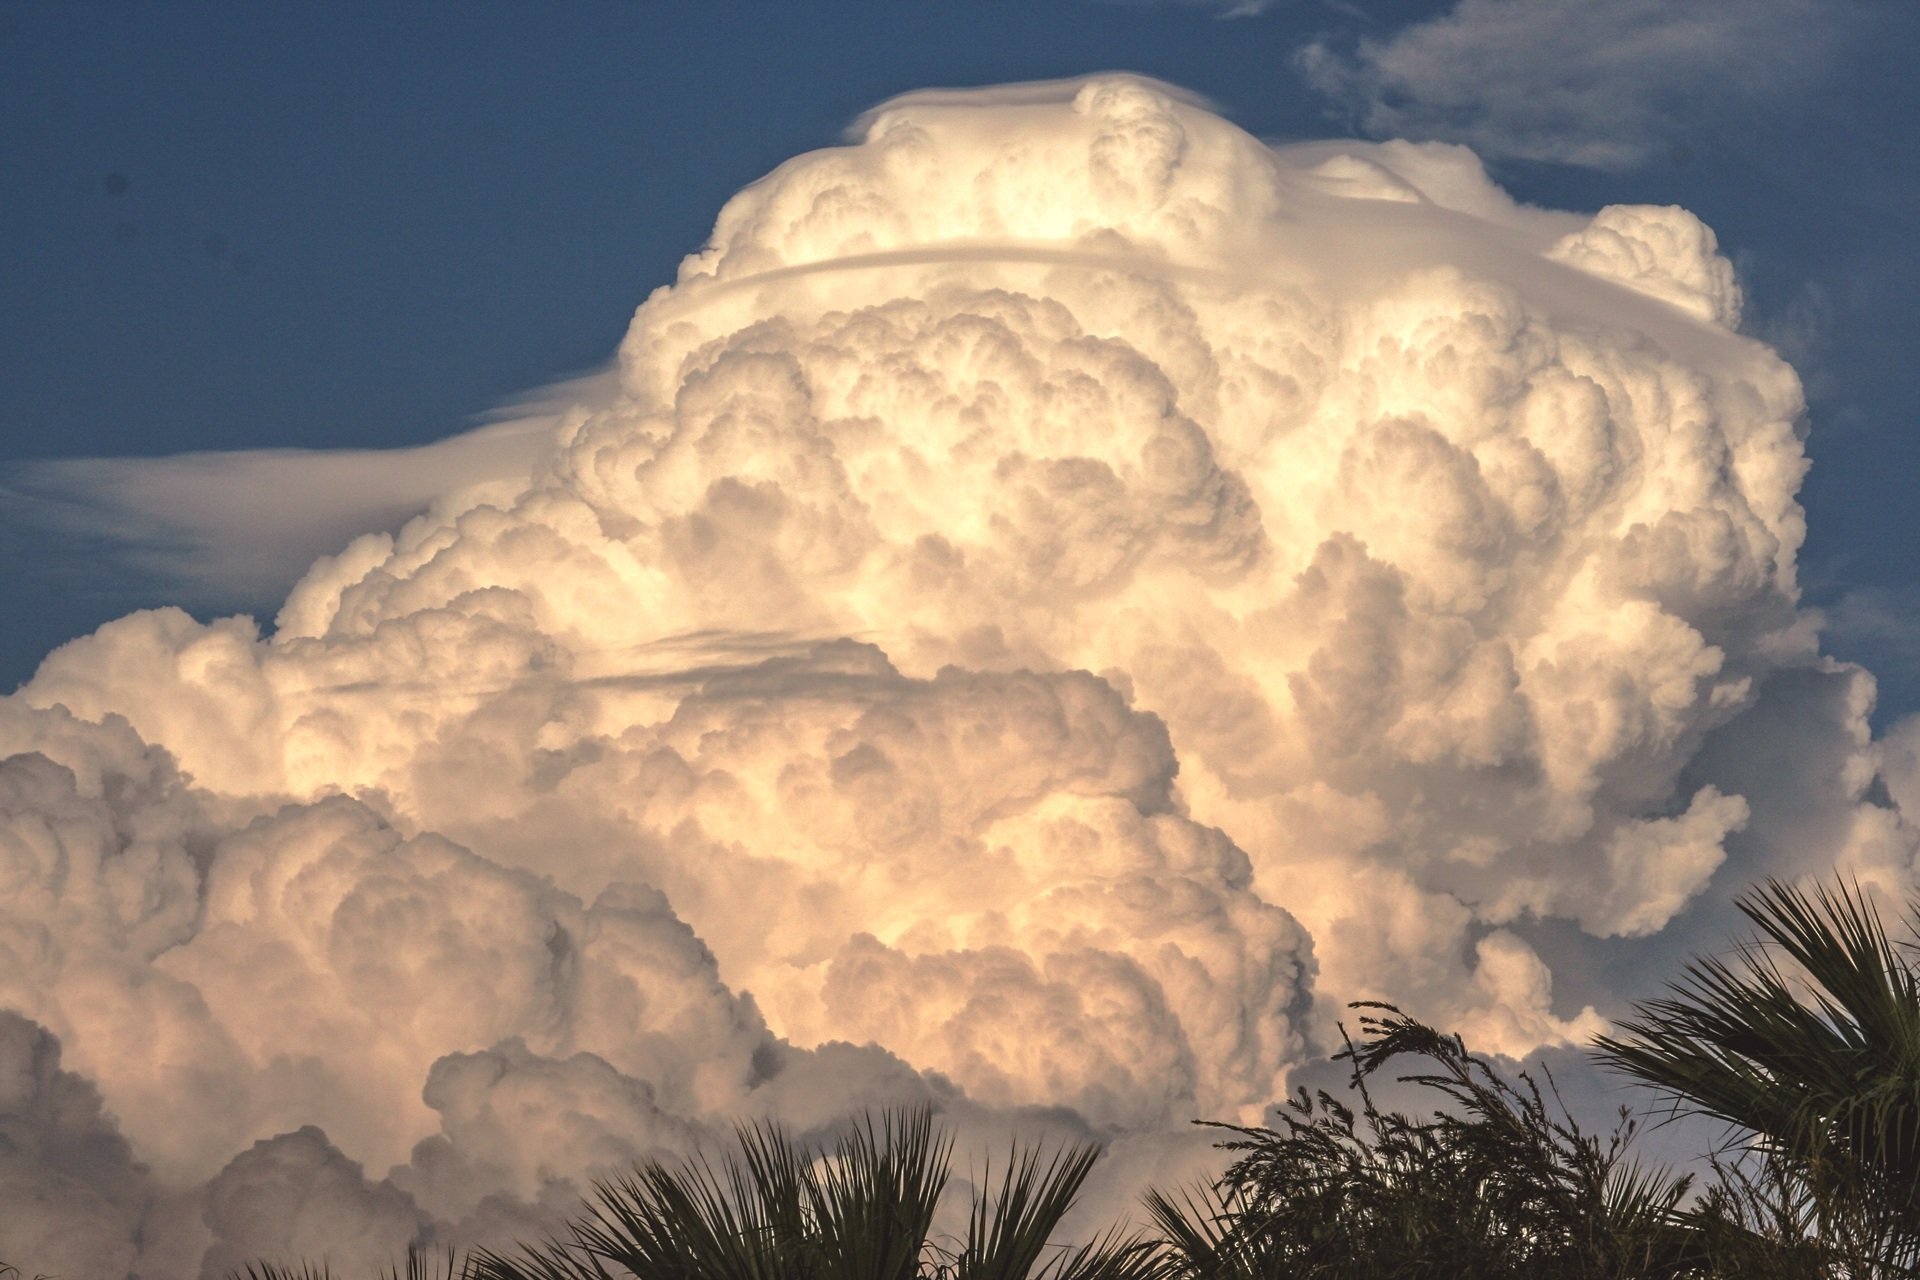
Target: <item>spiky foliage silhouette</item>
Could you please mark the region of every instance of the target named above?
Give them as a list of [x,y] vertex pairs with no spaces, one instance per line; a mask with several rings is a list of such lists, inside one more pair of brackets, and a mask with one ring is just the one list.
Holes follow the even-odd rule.
[[[383,1270],[377,1280],[475,1280],[474,1262],[462,1259],[452,1251],[437,1253],[411,1246],[403,1263]],[[337,1280],[333,1271],[325,1264],[304,1263],[288,1264],[258,1261],[249,1264],[242,1270],[229,1273],[229,1280]]]
[[1733,1150],[1721,1160],[1724,1220],[1781,1250],[1824,1256],[1827,1274],[1867,1277],[1920,1275],[1920,970],[1913,953],[1920,931],[1920,904],[1908,910],[1908,938],[1896,942],[1857,884],[1805,889],[1770,880],[1737,903],[1759,932],[1728,959],[1697,959],[1665,997],[1638,1005],[1636,1016],[1596,1045],[1600,1059],[1664,1093],[1670,1112],[1699,1114],[1726,1122],[1734,1134]]
[[483,1252],[475,1258],[475,1280],[937,1280],[1151,1280],[1160,1266],[1150,1243],[1113,1234],[1073,1249],[1051,1241],[1098,1157],[1093,1148],[1069,1148],[1044,1157],[1038,1151],[1012,1151],[991,1199],[976,1193],[965,1238],[943,1245],[931,1237],[936,1208],[949,1178],[952,1144],[925,1108],[870,1117],[847,1132],[829,1152],[808,1151],[775,1124],[748,1126],[738,1131],[738,1151],[719,1162],[649,1163],[629,1176],[604,1184],[564,1236],[509,1256]]
[[[1237,1157],[1219,1184],[1179,1195],[1151,1192],[1147,1203],[1181,1276],[1201,1280],[1422,1280],[1471,1276],[1481,1280],[1571,1280],[1692,1276],[1701,1262],[1693,1238],[1675,1219],[1690,1180],[1637,1166],[1626,1155],[1634,1124],[1624,1115],[1607,1140],[1582,1132],[1552,1089],[1524,1073],[1512,1081],[1453,1037],[1412,1019],[1390,1004],[1362,1003],[1361,1039],[1336,1056],[1350,1063],[1358,1109],[1324,1091],[1290,1098],[1276,1128],[1221,1126],[1236,1136],[1220,1144]],[[1435,1094],[1436,1110],[1421,1117],[1380,1108],[1367,1081],[1389,1062],[1423,1059],[1430,1067],[1399,1079]]]

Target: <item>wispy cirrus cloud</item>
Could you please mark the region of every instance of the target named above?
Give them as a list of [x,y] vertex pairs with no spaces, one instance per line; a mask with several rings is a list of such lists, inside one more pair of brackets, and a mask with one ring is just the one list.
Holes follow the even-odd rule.
[[1851,25],[1855,6],[1799,0],[1463,0],[1449,12],[1378,38],[1316,38],[1296,56],[1311,84],[1329,96],[1368,134],[1463,142],[1488,155],[1614,170],[1632,167],[1680,140],[1690,127],[1734,109],[1809,87],[1824,74],[1841,36]]
[[1161,7],[1164,3],[1183,8],[1211,10],[1221,17],[1228,18],[1253,17],[1266,13],[1278,6],[1279,0],[1099,0],[1103,3],[1135,8]]

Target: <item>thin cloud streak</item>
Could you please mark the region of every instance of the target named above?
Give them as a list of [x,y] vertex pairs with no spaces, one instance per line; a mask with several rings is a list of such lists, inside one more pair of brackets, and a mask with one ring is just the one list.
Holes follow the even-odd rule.
[[1363,133],[1466,143],[1488,157],[1553,162],[1615,171],[1636,166],[1739,105],[1805,92],[1819,81],[1856,19],[1856,6],[1800,0],[1461,0],[1451,12],[1382,37],[1364,36],[1351,43],[1329,37],[1308,44],[1297,57],[1297,66]]
[[14,464],[0,483],[0,519],[22,527],[86,541],[89,555],[110,557],[194,603],[278,600],[313,562],[369,530],[394,530],[438,502],[511,501],[550,446],[561,414],[604,402],[617,389],[613,374],[604,372],[555,383],[490,411],[483,426],[427,445],[383,450],[270,449],[203,452],[156,457],[51,459]]

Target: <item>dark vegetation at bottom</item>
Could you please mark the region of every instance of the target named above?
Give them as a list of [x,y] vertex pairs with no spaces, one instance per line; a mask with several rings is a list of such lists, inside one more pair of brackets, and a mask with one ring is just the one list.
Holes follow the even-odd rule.
[[[381,1280],[1757,1280],[1889,1280],[1920,1277],[1920,972],[1912,940],[1895,941],[1857,888],[1801,890],[1772,881],[1740,902],[1760,934],[1726,959],[1704,959],[1594,1050],[1602,1061],[1660,1093],[1664,1111],[1722,1120],[1729,1136],[1700,1179],[1637,1163],[1629,1152],[1636,1122],[1625,1112],[1605,1137],[1581,1130],[1547,1079],[1505,1076],[1455,1038],[1383,1004],[1360,1004],[1359,1037],[1336,1056],[1352,1069],[1348,1096],[1301,1092],[1277,1109],[1273,1127],[1216,1126],[1233,1161],[1217,1183],[1146,1196],[1148,1226],[1066,1246],[1052,1238],[1096,1161],[1094,1148],[1014,1149],[975,1197],[962,1238],[935,1237],[934,1211],[948,1180],[953,1146],[925,1110],[871,1116],[824,1153],[800,1147],[775,1125],[742,1128],[735,1151],[718,1162],[649,1163],[599,1188],[560,1235],[505,1253],[412,1254]],[[1381,1108],[1368,1083],[1392,1063],[1434,1103],[1424,1115]],[[339,1280],[322,1264],[257,1262],[232,1280]],[[1906,922],[1920,941],[1920,908]]]

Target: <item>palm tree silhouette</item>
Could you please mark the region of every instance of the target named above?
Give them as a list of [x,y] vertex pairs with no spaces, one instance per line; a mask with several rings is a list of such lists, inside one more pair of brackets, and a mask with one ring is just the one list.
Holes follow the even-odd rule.
[[1742,1153],[1729,1169],[1749,1201],[1764,1208],[1778,1236],[1802,1230],[1849,1276],[1920,1274],[1920,968],[1913,953],[1920,934],[1920,906],[1910,909],[1906,924],[1914,939],[1895,941],[1857,884],[1803,889],[1771,879],[1737,903],[1760,932],[1728,959],[1697,959],[1664,997],[1643,1003],[1615,1036],[1595,1043],[1600,1060],[1665,1093],[1671,1112],[1717,1118],[1731,1126]]
[[720,1162],[648,1163],[629,1176],[601,1185],[588,1211],[569,1226],[570,1238],[551,1240],[511,1258],[483,1251],[472,1260],[472,1280],[605,1280],[629,1276],[644,1280],[1150,1280],[1159,1266],[1151,1244],[1115,1233],[1074,1248],[1051,1241],[1097,1159],[1097,1148],[1072,1146],[1045,1156],[1036,1149],[1012,1151],[991,1199],[976,1192],[964,1238],[943,1245],[932,1238],[934,1215],[949,1177],[952,1143],[923,1108],[866,1118],[823,1154],[801,1147],[775,1124],[742,1127],[737,1152]]

